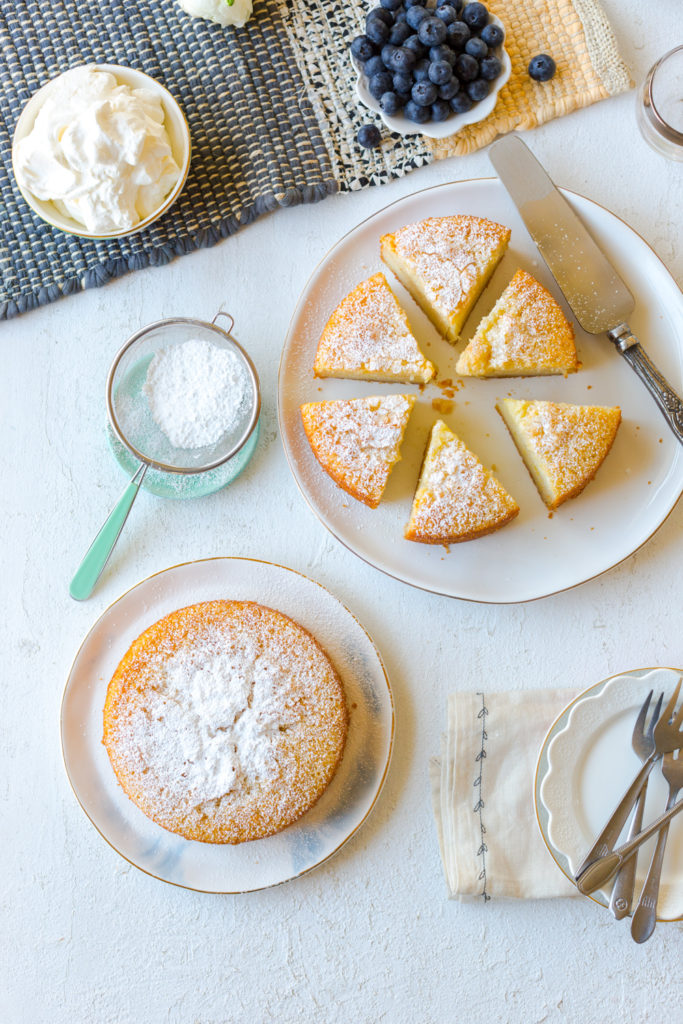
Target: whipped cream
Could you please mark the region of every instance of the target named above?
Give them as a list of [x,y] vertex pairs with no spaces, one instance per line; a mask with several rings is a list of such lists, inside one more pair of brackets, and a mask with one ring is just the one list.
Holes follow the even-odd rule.
[[160,99],[152,90],[119,84],[112,73],[83,66],[67,72],[55,79],[28,135],[15,145],[14,166],[20,185],[39,199],[53,202],[60,212],[74,219],[92,233],[101,234],[132,229],[156,210],[179,179],[181,171],[173,156],[169,135],[164,126],[164,111]]
[[252,13],[252,0],[212,0],[178,0],[178,4],[184,11],[192,16],[199,17],[227,26],[232,25],[236,27],[242,27],[249,19]]

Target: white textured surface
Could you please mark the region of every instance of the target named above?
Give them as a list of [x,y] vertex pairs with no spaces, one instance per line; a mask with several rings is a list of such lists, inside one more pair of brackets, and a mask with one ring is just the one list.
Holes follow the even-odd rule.
[[[586,686],[614,672],[644,665],[683,665],[680,602],[683,510],[680,503],[650,543],[622,565],[576,590],[528,605],[498,607],[464,603],[413,590],[366,566],[331,538],[308,510],[287,469],[276,427],[275,394],[279,351],[294,303],[315,264],[342,233],[391,200],[433,183],[492,174],[485,152],[435,165],[388,186],[269,216],[219,246],[68,299],[2,326],[0,362],[3,420],[4,719],[0,735],[3,818],[3,953],[0,974],[0,1018],[12,1024],[148,1024],[338,1022],[545,1022],[674,1021],[680,1011],[683,926],[662,926],[642,949],[602,910],[586,900],[462,905],[446,900],[429,800],[427,757],[438,751],[448,691],[483,686]],[[239,897],[206,896],[164,885],[129,866],[101,840],[75,802],[62,769],[58,725],[60,695],[74,652],[96,616],[129,585],[171,563],[216,554],[246,555],[286,564],[320,580],[354,611],[375,639],[390,671],[397,707],[395,757],[383,795],[367,824],[334,859],[306,877],[274,889]],[[210,318],[222,303],[236,316],[235,334],[255,359],[264,391],[263,437],[247,472],[227,490],[195,502],[170,502],[143,494],[94,598],[79,606],[68,599],[67,584],[84,550],[125,483],[104,439],[104,379],[115,349],[139,326],[172,313]],[[557,181],[613,209],[644,236],[683,284],[681,164],[666,163],[636,136],[632,93],[559,119],[529,135],[528,142]],[[656,15],[633,1],[607,0],[607,9],[634,77],[640,77],[683,27],[677,0],[658,3]],[[274,239],[287,251],[286,260],[273,256]]]

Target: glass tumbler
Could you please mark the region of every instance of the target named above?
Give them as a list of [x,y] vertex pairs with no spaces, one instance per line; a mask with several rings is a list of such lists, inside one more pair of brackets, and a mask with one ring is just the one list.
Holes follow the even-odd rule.
[[637,95],[636,102],[636,112],[638,125],[644,138],[652,148],[662,155],[671,159],[683,161],[683,45],[679,45],[665,54],[653,65]]

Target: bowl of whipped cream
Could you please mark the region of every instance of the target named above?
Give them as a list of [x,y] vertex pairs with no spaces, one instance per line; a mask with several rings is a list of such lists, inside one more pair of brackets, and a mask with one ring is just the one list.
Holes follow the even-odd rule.
[[182,110],[168,90],[143,72],[119,65],[91,64],[71,69],[54,78],[33,95],[22,112],[15,129],[12,150],[13,171],[22,196],[37,215],[53,227],[78,236],[95,239],[117,238],[141,231],[166,213],[180,195],[189,171],[191,152],[190,132]]

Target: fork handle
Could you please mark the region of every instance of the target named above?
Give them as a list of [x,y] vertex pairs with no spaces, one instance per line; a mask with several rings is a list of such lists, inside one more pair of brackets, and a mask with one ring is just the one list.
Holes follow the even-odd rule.
[[655,753],[646,760],[634,780],[596,840],[577,871],[575,876],[576,880],[595,861],[606,856],[615,846],[631,811],[644,785],[655,762],[661,756]]
[[[637,858],[633,856],[623,864],[616,874],[610,898],[609,907],[615,919],[619,920],[628,915],[631,909],[634,895]],[[635,837],[642,828],[642,824],[648,780],[646,779],[637,798],[634,812],[628,835],[629,840]]]
[[[656,847],[631,925],[631,935],[635,942],[642,943],[648,940],[655,929],[660,880],[669,828],[668,823],[660,830]],[[670,787],[666,809],[669,810],[674,805],[679,788]],[[635,863],[633,858],[629,863]]]

